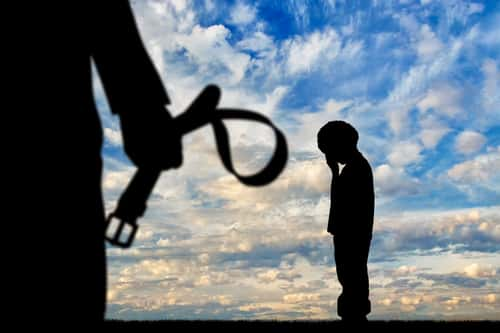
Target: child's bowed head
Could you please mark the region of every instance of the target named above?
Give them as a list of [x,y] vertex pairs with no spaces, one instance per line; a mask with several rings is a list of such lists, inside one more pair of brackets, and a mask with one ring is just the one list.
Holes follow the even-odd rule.
[[319,131],[317,135],[318,145],[319,150],[325,154],[328,159],[332,159],[343,164],[353,152],[357,151],[357,144],[359,137],[358,133],[354,127],[348,123],[340,120],[334,120],[336,121],[331,121],[324,125]]

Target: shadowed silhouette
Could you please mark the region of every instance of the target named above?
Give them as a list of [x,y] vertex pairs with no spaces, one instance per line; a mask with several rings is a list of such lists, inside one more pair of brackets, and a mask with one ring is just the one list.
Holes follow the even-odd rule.
[[[279,160],[247,182],[232,169],[227,134],[221,118],[242,118],[271,124],[268,119],[246,111],[221,109],[213,113],[218,101],[219,89],[213,86],[208,88],[210,98],[197,100],[192,109],[199,111],[173,119],[166,108],[170,101],[162,82],[144,47],[128,0],[104,1],[89,0],[82,2],[33,3],[30,12],[34,13],[29,43],[33,56],[16,78],[20,94],[20,114],[26,124],[27,140],[20,136],[14,167],[20,168],[12,175],[22,183],[8,194],[19,202],[12,210],[21,221],[14,224],[13,233],[26,261],[18,257],[9,268],[16,280],[16,297],[9,306],[22,316],[38,321],[84,323],[104,320],[106,296],[105,215],[101,188],[103,132],[93,96],[92,61],[95,65],[112,112],[119,117],[125,153],[139,169],[131,185],[132,200],[121,205],[115,213],[121,218],[138,217],[144,212],[145,202],[161,171],[179,167],[183,161],[181,139],[188,130],[210,123],[216,130],[219,152],[227,169],[245,183],[257,180],[257,185],[272,181],[282,170],[287,159],[286,147],[276,154]],[[17,197],[27,186],[30,196]],[[284,136],[275,128],[279,141],[284,142]]]
[[[151,167],[164,170],[182,165],[181,138],[173,126],[172,118],[166,109],[169,99],[162,82],[142,43],[130,5],[127,0],[105,1],[90,0],[82,2],[65,2],[33,4],[34,19],[30,37],[33,59],[25,64],[29,69],[29,77],[18,75],[24,82],[25,103],[21,112],[29,125],[31,140],[18,149],[30,159],[23,164],[28,166],[23,175],[30,189],[28,200],[19,215],[21,221],[17,235],[21,235],[21,247],[27,251],[25,267],[15,267],[17,277],[26,277],[17,297],[27,303],[19,306],[24,316],[45,321],[58,322],[69,320],[75,323],[104,320],[106,298],[106,264],[104,234],[105,220],[101,186],[103,132],[93,96],[92,60],[96,67],[112,112],[119,116],[124,148],[133,163],[141,167]],[[164,154],[156,154],[161,149]]]
[[[350,124],[342,121],[330,121],[320,129],[317,136],[318,142],[318,147],[325,155],[327,163],[332,172],[331,195],[331,204],[327,231],[333,235],[334,254],[338,279],[342,287],[342,292],[338,299],[337,310],[339,315],[343,320],[358,321],[366,321],[366,316],[371,310],[371,304],[369,300],[369,281],[367,267],[367,262],[372,235],[374,211],[374,199],[373,178],[371,168],[368,162],[357,149],[358,133]],[[339,175],[339,163],[345,165]]]

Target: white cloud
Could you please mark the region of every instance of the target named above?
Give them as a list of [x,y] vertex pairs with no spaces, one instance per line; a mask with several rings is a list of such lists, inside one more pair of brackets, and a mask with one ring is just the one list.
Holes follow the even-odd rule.
[[428,115],[420,119],[420,125],[422,129],[420,133],[419,132],[419,137],[425,149],[431,149],[435,148],[440,141],[446,134],[450,132],[450,128],[445,125],[432,115]]
[[466,154],[471,154],[479,151],[483,147],[487,140],[486,137],[479,133],[474,131],[467,131],[467,130],[460,133],[457,137],[455,143],[455,148],[459,153]]
[[403,168],[392,167],[386,163],[375,168],[374,173],[374,178],[375,188],[377,195],[382,195],[392,196],[417,193],[419,188],[419,183],[417,179],[412,178],[405,173]]
[[422,60],[426,61],[430,60],[438,54],[444,47],[443,43],[439,40],[429,26],[425,24],[421,27],[420,32],[420,39],[417,45],[417,52],[419,56]]
[[[386,102],[375,105],[371,114],[361,112],[358,98],[326,96],[310,101],[312,109],[278,111],[284,99],[296,93],[291,75],[309,75],[342,57],[360,54],[364,43],[339,40],[333,30],[294,36],[284,42],[259,26],[231,36],[231,31],[220,23],[202,27],[192,1],[163,2],[142,0],[133,5],[140,10],[139,22],[155,63],[162,72],[176,111],[187,105],[207,80],[218,82],[223,88],[222,105],[250,108],[274,116],[285,115],[292,120],[283,122],[290,146],[290,162],[283,175],[273,184],[264,188],[246,188],[225,173],[218,159],[210,128],[204,129],[184,138],[185,162],[182,169],[165,173],[155,189],[147,214],[142,221],[136,245],[132,251],[110,250],[110,288],[112,317],[125,318],[131,313],[134,318],[148,312],[167,313],[176,318],[192,318],[225,316],[238,319],[241,310],[252,318],[332,318],[339,290],[335,274],[325,281],[327,287],[313,283],[333,271],[331,238],[325,231],[329,206],[330,173],[316,146],[316,131],[331,119],[347,119],[360,129],[362,142],[381,159],[374,172],[377,195],[398,197],[417,192],[428,180],[411,178],[404,168],[428,154],[423,149],[435,148],[467,107],[459,84],[451,86],[441,82],[442,76],[453,72],[455,60],[468,40],[465,35],[447,39],[441,28],[422,32],[419,11],[400,21],[413,45],[397,46],[397,52],[404,48],[419,51],[422,58],[414,67],[395,69],[404,73],[396,85]],[[478,276],[478,280],[491,278],[497,256],[472,250],[465,254],[425,255],[426,249],[445,247],[451,241],[454,250],[463,247],[476,249],[489,240],[500,240],[497,206],[489,216],[481,209],[441,213],[430,211],[421,212],[408,210],[392,219],[377,209],[372,254],[378,259],[370,262],[370,277],[375,286],[371,291],[372,300],[377,318],[411,319],[419,315],[435,316],[454,304],[456,295],[472,296],[482,302],[481,316],[496,318],[496,312],[486,309],[499,301],[488,289],[464,289],[451,284],[438,291],[424,283],[409,290],[401,287],[396,295],[376,286],[390,283],[397,277],[415,282],[416,270],[435,273],[460,272],[465,277]],[[272,146],[273,139],[255,126],[246,124],[230,131],[236,161],[243,161],[242,169],[254,167],[264,150]],[[457,165],[448,172],[459,182],[495,179],[500,149],[488,153]],[[106,171],[104,182],[106,195],[123,189],[134,168],[113,167]],[[407,142],[389,141],[379,134],[388,128],[371,127],[382,111],[398,109],[391,121],[391,128]],[[498,71],[491,60],[483,62],[484,96],[490,95],[498,85]],[[410,115],[416,105],[420,108],[418,124],[411,124]],[[356,35],[361,15],[344,32]],[[214,11],[216,2],[205,0],[205,9]],[[436,294],[436,304],[426,302],[429,293]],[[107,132],[107,140],[117,139],[118,132]],[[290,61],[292,45],[300,52]],[[301,1],[305,14],[300,20],[307,21],[307,6]],[[299,265],[297,257],[307,261],[307,266]],[[463,311],[475,312],[478,308],[464,307]],[[416,312],[402,313],[399,306]],[[388,150],[392,154],[388,161],[383,160]],[[105,122],[105,128],[117,128]]]
[[[461,53],[464,43],[474,38],[478,31],[472,28],[463,38],[457,39],[446,45],[441,52],[434,57],[432,61],[420,63],[410,68],[404,76],[399,80],[399,84],[392,90],[387,99],[382,106],[388,106],[408,103],[419,97],[427,90],[431,83],[435,82],[442,74],[448,72],[455,62],[457,58]],[[430,99],[431,104],[436,104],[440,100]],[[452,91],[448,92],[444,91],[446,93],[455,93]],[[446,85],[443,85],[445,91]],[[450,109],[445,111],[454,111]]]
[[498,170],[500,170],[500,147],[498,147],[491,152],[477,156],[471,160],[470,160],[454,165],[447,173],[450,178],[457,181],[469,183],[486,182],[498,174]]
[[121,146],[122,144],[122,139],[121,132],[107,127],[105,128],[104,129],[104,134],[105,138],[111,145],[116,146]]
[[260,188],[247,187],[242,185],[231,176],[225,176],[215,181],[202,185],[200,189],[215,198],[223,199],[228,201],[225,209],[251,209],[257,212],[262,212],[292,200],[297,197],[301,198],[305,198],[313,196],[325,195],[329,193],[331,180],[331,173],[323,159],[317,159],[303,161],[291,162],[280,177],[273,183],[266,187],[265,192]]
[[238,25],[247,25],[255,21],[257,13],[257,9],[254,7],[241,1],[238,1],[235,6],[231,9],[230,18],[231,23]]
[[[409,118],[410,112],[416,105],[422,113],[427,112],[432,109],[438,114],[448,117],[456,117],[462,113],[461,101],[463,91],[446,83],[436,83],[442,74],[448,72],[453,66],[457,58],[461,53],[464,43],[474,38],[478,32],[472,29],[461,38],[453,41],[445,45],[442,48],[434,47],[428,49],[423,47],[422,52],[436,53],[426,61],[419,62],[408,70],[398,81],[399,82],[390,93],[388,97],[377,106],[383,110],[387,110],[386,114],[391,130],[397,135],[406,134],[410,120]],[[416,25],[414,17],[400,18],[400,23],[404,25],[408,29],[410,34],[415,34]]]
[[129,166],[129,168],[121,170],[111,171],[113,170],[105,171],[103,179],[103,186],[104,190],[109,191],[116,190],[120,191],[124,189],[133,175],[133,168]]
[[409,116],[411,105],[404,103],[406,104],[399,105],[392,107],[388,113],[387,112],[389,126],[393,133],[398,136],[406,134],[408,130],[409,120]]
[[458,115],[462,112],[462,108],[460,104],[462,97],[462,92],[457,88],[451,86],[447,84],[439,84],[433,88],[428,90],[426,96],[418,102],[417,106],[418,106],[421,112],[426,112],[432,108],[435,112],[443,115],[449,117],[453,117]]
[[296,279],[301,277],[302,275],[296,272],[290,271],[282,271],[275,269],[271,269],[257,274],[257,280],[261,283],[271,283],[277,281],[287,281],[292,282]]
[[483,302],[487,303],[488,304],[496,304],[498,299],[497,295],[495,294],[489,294],[483,297]]
[[400,298],[400,303],[403,305],[419,305],[422,301],[422,297],[418,296],[411,297],[409,296],[404,296]]
[[282,300],[286,303],[298,303],[311,302],[315,302],[320,300],[320,294],[316,293],[300,293],[296,294],[291,294],[285,295]]
[[476,263],[472,263],[474,264],[469,265],[464,268],[464,272],[466,276],[474,278],[483,277],[491,277],[496,275],[496,269],[492,266],[491,265],[485,266],[480,265]]
[[398,167],[402,167],[407,165],[413,163],[420,161],[421,157],[421,153],[422,147],[418,143],[410,141],[405,141],[394,144],[391,152],[388,157],[388,161],[389,161],[391,165]]
[[214,25],[204,28],[196,24],[189,35],[181,35],[176,38],[179,45],[185,48],[191,58],[202,67],[202,71],[209,71],[215,65],[219,64],[224,66],[231,72],[230,83],[235,84],[241,81],[244,76],[250,61],[250,57],[246,54],[237,52],[231,47],[227,41],[230,31],[222,25]]
[[185,10],[188,6],[188,0],[170,0],[170,2],[173,6],[177,12],[180,12]]
[[408,14],[401,14],[397,13],[399,14],[395,14],[395,16],[399,21],[400,25],[404,28],[407,29],[410,34],[416,36],[419,32],[419,25],[418,21],[414,15]]
[[404,265],[399,267],[394,271],[394,275],[397,276],[405,276],[416,272],[416,266],[408,266]]
[[385,298],[383,299],[378,301],[377,303],[385,306],[390,306],[393,302],[393,300],[389,298]]
[[472,298],[467,296],[454,296],[450,298],[441,302],[445,305],[446,305],[448,310],[452,310],[455,307],[461,304],[466,304],[471,302]]
[[339,54],[341,47],[341,42],[339,37],[335,30],[329,28],[322,31],[316,31],[306,36],[296,36],[292,39],[285,41],[283,48],[286,50],[287,66],[288,73],[292,75],[310,71],[320,63],[324,63],[333,59]]
[[482,87],[483,106],[487,113],[497,113],[500,107],[500,71],[498,71],[498,67],[496,62],[492,59],[486,59],[483,63],[481,68],[484,78],[483,89]]
[[238,47],[245,50],[249,50],[257,52],[268,51],[274,49],[275,47],[273,40],[270,36],[260,31],[256,31],[250,36],[240,41],[235,45]]

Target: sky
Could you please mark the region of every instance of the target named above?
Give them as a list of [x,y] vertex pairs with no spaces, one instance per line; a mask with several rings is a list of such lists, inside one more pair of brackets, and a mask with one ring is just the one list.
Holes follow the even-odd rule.
[[[222,88],[221,106],[254,110],[269,116],[287,136],[290,154],[286,170],[271,186],[247,188],[226,172],[219,159],[211,129],[206,127],[183,137],[184,161],[182,168],[164,172],[152,195],[133,247],[127,250],[108,247],[108,319],[337,319],[336,300],[341,290],[336,275],[331,235],[326,232],[329,207],[330,172],[316,145],[316,131],[329,120],[340,119],[350,122],[360,133],[359,148],[373,168],[376,196],[374,231],[368,266],[372,309],[369,319],[500,319],[500,81],[500,5],[497,1],[427,0],[372,1],[310,0],[223,1],[219,0],[140,0],[131,2],[142,38],[173,102],[167,107],[173,116],[180,114],[207,84],[214,83]],[[105,166],[103,184],[106,209],[111,211],[135,169],[123,152],[118,120],[109,110],[98,76],[94,74],[96,101],[106,136],[103,151]],[[274,134],[262,124],[227,120],[235,167],[248,175],[264,166],[274,149]]]

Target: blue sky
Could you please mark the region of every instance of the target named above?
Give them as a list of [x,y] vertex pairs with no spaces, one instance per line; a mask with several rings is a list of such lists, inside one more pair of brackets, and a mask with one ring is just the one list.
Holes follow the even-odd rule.
[[[375,231],[369,266],[373,308],[371,319],[497,319],[500,307],[500,113],[500,5],[495,1],[334,1],[288,1],[144,0],[131,2],[142,37],[173,102],[168,107],[173,115],[179,114],[208,82],[223,87],[221,105],[253,109],[270,116],[286,133],[290,148],[290,162],[279,180],[264,188],[246,188],[226,173],[218,159],[210,128],[203,129],[183,138],[185,160],[182,169],[165,172],[155,191],[133,250],[125,251],[109,248],[109,318],[132,319],[336,319],[336,299],[341,289],[336,279],[330,235],[325,232],[329,201],[329,172],[315,144],[317,130],[330,119],[341,119],[351,122],[360,132],[359,146],[373,167],[376,191]],[[118,120],[110,114],[96,75],[96,98],[105,131],[105,175],[103,183],[107,208],[111,210],[134,169],[122,151]],[[274,144],[272,132],[257,124],[228,121],[236,167],[244,172],[253,172],[266,163]]]

